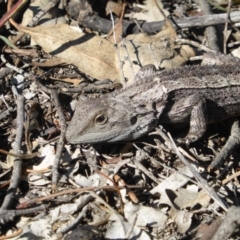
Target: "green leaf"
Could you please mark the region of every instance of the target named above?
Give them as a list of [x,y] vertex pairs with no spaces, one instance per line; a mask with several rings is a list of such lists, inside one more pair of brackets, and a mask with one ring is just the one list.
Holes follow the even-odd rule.
[[1,35],[0,34],[0,39],[1,39],[10,47],[14,49],[18,49],[12,42],[5,37]]

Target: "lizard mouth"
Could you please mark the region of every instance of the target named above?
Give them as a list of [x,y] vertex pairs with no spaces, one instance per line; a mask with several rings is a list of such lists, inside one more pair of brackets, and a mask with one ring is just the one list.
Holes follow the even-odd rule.
[[128,134],[121,134],[121,132],[116,132],[113,134],[112,132],[108,134],[97,133],[99,134],[93,133],[89,133],[81,135],[77,135],[76,133],[75,137],[72,133],[70,136],[67,132],[66,137],[66,139],[68,143],[75,144],[86,144],[102,143],[114,143],[114,142],[130,140],[131,139],[127,136],[126,135]]

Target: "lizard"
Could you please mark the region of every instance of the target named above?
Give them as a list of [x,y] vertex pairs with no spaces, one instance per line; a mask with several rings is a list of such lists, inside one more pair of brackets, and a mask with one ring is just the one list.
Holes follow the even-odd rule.
[[205,132],[208,124],[234,117],[240,115],[240,65],[231,64],[210,66],[200,66],[196,65],[190,66],[186,66],[170,70],[157,71],[153,65],[147,65],[140,70],[135,77],[135,83],[123,89],[108,93],[96,98],[84,99],[80,99],[66,132],[66,140],[70,143],[74,144],[85,143],[111,143],[136,139],[150,132],[159,124],[167,124],[190,123],[189,131],[186,137],[179,139],[179,142],[191,143],[197,141]]

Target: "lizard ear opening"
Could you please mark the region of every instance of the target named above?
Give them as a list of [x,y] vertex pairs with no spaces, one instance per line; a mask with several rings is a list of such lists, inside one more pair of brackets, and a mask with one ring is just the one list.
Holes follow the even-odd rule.
[[133,126],[137,121],[137,117],[135,116],[133,117],[131,117],[130,121]]

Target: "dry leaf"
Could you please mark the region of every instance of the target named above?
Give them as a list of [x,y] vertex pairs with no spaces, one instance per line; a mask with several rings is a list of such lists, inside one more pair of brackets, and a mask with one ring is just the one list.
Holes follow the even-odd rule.
[[47,52],[54,56],[55,56],[68,63],[74,64],[80,70],[94,78],[101,80],[106,79],[114,80],[118,79],[118,74],[115,68],[115,49],[113,45],[108,41],[98,36],[88,34],[88,35],[74,31],[72,28],[65,24],[55,24],[57,25],[45,26],[40,26],[32,28],[28,28],[19,26],[19,30],[29,34],[33,38],[35,42],[39,45]]
[[205,192],[207,191],[202,190],[199,192],[194,192],[187,189],[181,188],[179,190],[174,192],[176,195],[177,196],[174,200],[174,204],[180,208],[178,209],[184,209],[189,208],[191,209],[195,207],[196,206],[198,206],[198,209],[203,208],[207,208],[211,199],[211,198],[208,193]]
[[[19,30],[30,34],[34,41],[38,44],[47,52],[55,56],[68,63],[74,64],[80,70],[94,78],[102,80],[104,79],[119,80],[119,76],[123,73],[125,79],[128,79],[128,84],[131,84],[135,75],[141,67],[148,64],[152,64],[160,66],[162,68],[171,68],[180,66],[191,57],[194,56],[194,51],[188,46],[176,45],[175,41],[176,37],[176,33],[169,23],[167,23],[161,32],[155,35],[151,36],[144,34],[130,35],[125,39],[122,40],[118,45],[119,55],[116,51],[113,45],[108,41],[98,36],[79,33],[74,31],[67,25],[63,24],[59,24],[51,26],[40,26],[32,28],[19,27]],[[125,84],[123,78],[122,79],[122,84]]]
[[129,221],[131,223],[133,219],[133,216],[136,215],[137,217],[136,222],[134,222],[135,226],[139,227],[143,227],[150,226],[150,224],[152,228],[163,228],[165,225],[168,217],[167,216],[165,212],[160,209],[152,207],[143,206],[139,205],[136,205],[130,202],[129,202],[124,205],[124,215]]
[[70,0],[66,9],[70,17],[78,21],[81,25],[81,22],[86,16],[91,15],[93,14],[92,5],[91,7],[90,1],[84,1],[74,0]]
[[[27,26],[28,23],[32,21],[33,17],[36,16],[40,9],[44,9],[44,8],[49,2],[49,0],[33,0],[35,1],[30,1],[30,5],[29,6],[26,10],[23,15],[23,18],[21,23],[23,26]],[[48,11],[43,15],[38,23],[38,25],[47,24],[54,19],[55,23],[61,21],[61,23],[66,23],[66,17],[65,19],[62,13],[61,15],[61,10],[56,6],[52,8],[51,11]]]
[[114,32],[112,29],[109,34],[109,35],[111,34],[110,38],[108,39],[111,43],[115,44],[119,43],[122,39],[122,22],[125,9],[126,5],[127,4],[123,4],[122,9],[121,15],[120,18],[114,27]]
[[[189,58],[195,56],[194,52],[192,48],[186,45],[177,45],[175,42],[177,35],[175,31],[169,23],[167,22],[161,32],[155,35],[150,36],[144,33],[137,34],[128,36],[119,43],[118,46],[120,56],[121,64],[119,64],[119,60],[118,54],[116,54],[116,63],[118,63],[116,67],[118,69],[119,73],[123,72],[124,78],[128,80],[127,85],[132,84],[134,77],[141,67],[149,64],[153,64],[158,66],[162,68],[171,69],[179,66],[186,62]],[[127,83],[122,82],[123,85]]]
[[[150,240],[151,239],[149,235],[139,227],[136,226],[136,225],[129,222],[130,219],[123,218],[121,215],[115,212],[111,211],[112,212],[109,211],[110,216],[109,221],[110,219],[110,223],[107,229],[105,234],[104,239],[126,239],[126,235],[128,232],[130,233],[128,239],[148,240]],[[136,215],[134,214],[130,215],[134,218]]]
[[117,3],[112,1],[108,1],[108,2],[105,9],[106,11],[106,15],[108,15],[112,12],[113,13],[118,17],[122,16],[121,15],[123,5],[119,2]]
[[234,56],[240,58],[240,48],[236,48],[238,49],[235,49],[230,53]]
[[182,167],[184,168],[179,169],[180,174],[177,172],[175,172],[168,177],[150,191],[151,194],[156,194],[161,196],[161,198],[159,200],[159,204],[169,205],[170,206],[174,209],[175,209],[175,207],[172,203],[172,199],[169,199],[169,195],[166,193],[170,191],[173,192],[181,187],[186,184],[189,180],[185,177],[182,175],[185,175],[189,177],[190,178],[194,177],[193,176],[192,172],[186,167]]
[[[145,5],[137,5],[143,9],[141,12],[137,13],[132,13],[125,16],[139,20],[143,20],[147,22],[162,21],[164,20],[164,17],[161,12],[160,12],[158,7],[160,7],[166,16],[170,15],[169,14],[169,12],[163,8],[163,5],[161,1],[159,0],[146,0],[145,3]],[[158,5],[156,5],[157,3],[158,1]]]
[[177,223],[178,230],[180,233],[185,234],[186,232],[190,227],[191,226],[193,213],[184,211],[179,211],[176,216],[175,221],[176,225]]

